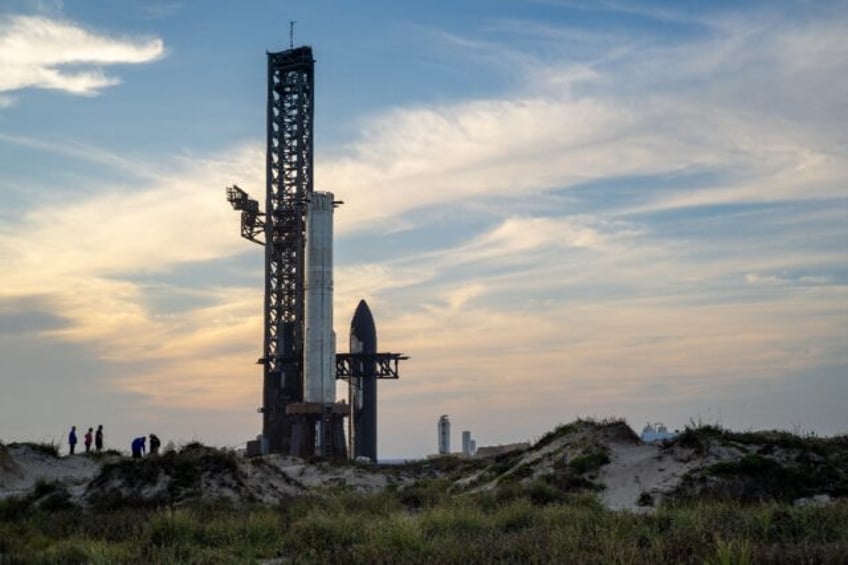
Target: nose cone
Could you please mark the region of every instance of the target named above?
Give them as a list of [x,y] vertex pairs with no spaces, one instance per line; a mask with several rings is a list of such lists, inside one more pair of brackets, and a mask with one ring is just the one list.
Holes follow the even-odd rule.
[[372,314],[365,300],[361,300],[356,309],[351,324],[351,337],[355,337],[362,345],[362,353],[375,353],[377,348],[376,328]]

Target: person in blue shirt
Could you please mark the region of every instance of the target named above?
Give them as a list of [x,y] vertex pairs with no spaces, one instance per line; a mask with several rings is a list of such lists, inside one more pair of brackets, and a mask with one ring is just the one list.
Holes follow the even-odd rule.
[[75,448],[77,442],[76,427],[72,426],[71,430],[70,430],[68,438],[69,448],[69,454],[72,455],[74,454]]
[[143,435],[139,437],[134,439],[131,444],[132,458],[140,458],[144,455],[145,449],[145,443],[146,439]]

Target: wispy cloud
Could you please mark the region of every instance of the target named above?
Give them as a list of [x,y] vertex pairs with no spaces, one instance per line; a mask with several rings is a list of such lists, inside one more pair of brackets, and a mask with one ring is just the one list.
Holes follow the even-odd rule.
[[164,42],[158,38],[113,38],[86,29],[72,22],[37,16],[0,16],[0,92],[34,88],[53,89],[81,95],[96,95],[101,89],[121,83],[117,77],[107,75],[100,67],[104,65],[147,63],[161,57],[165,54]]
[[[39,139],[27,136],[11,135],[0,132],[0,143],[6,143],[52,153],[69,157],[83,161],[107,166],[138,177],[152,179],[159,178],[156,169],[148,163],[143,163],[137,160],[130,159],[109,150],[84,144],[73,140],[60,141]],[[0,97],[0,107],[4,106],[1,102],[4,98]]]
[[[540,195],[552,190],[577,187],[592,180],[617,177],[705,172],[719,179],[713,186],[671,191],[645,191],[638,206],[624,206],[621,213],[678,209],[719,204],[843,198],[848,140],[837,116],[845,115],[848,96],[844,18],[831,21],[816,18],[795,22],[768,13],[740,16],[718,14],[697,20],[703,32],[694,38],[666,43],[634,44],[627,35],[618,46],[607,37],[602,51],[616,56],[585,61],[522,55],[532,63],[511,66],[512,72],[524,72],[518,94],[448,105],[401,109],[366,125],[359,140],[352,144],[349,158],[319,163],[320,180],[345,189],[350,213],[340,215],[341,231],[351,228],[348,218],[388,218],[427,206],[465,202],[478,197]],[[465,49],[490,51],[489,41],[454,38]],[[639,5],[611,4],[604,9],[643,12]],[[649,16],[672,21],[681,14],[647,11]],[[543,41],[556,36],[554,26],[544,26]],[[810,87],[818,94],[810,99]]]
[[[232,254],[240,244],[233,236],[233,215],[223,198],[223,187],[232,179],[246,180],[250,184],[259,185],[259,172],[253,163],[260,154],[251,146],[236,150],[215,162],[199,160],[186,170],[175,173],[162,172],[157,182],[144,189],[116,187],[62,206],[59,212],[50,201],[30,210],[20,226],[0,229],[0,250],[17,268],[8,278],[22,283],[5,285],[4,294],[31,285],[37,287],[50,286],[49,277],[76,274],[94,276],[160,272],[175,265],[213,259]],[[53,256],[55,260],[44,262],[46,256]]]
[[[109,185],[57,208],[52,201],[41,202],[17,220],[0,225],[0,259],[3,275],[0,299],[21,305],[7,315],[26,316],[33,297],[37,297],[40,307],[64,322],[58,327],[39,331],[41,337],[80,344],[94,355],[124,369],[110,380],[110,386],[144,395],[152,404],[174,406],[222,406],[238,397],[246,402],[255,382],[222,377],[245,373],[245,361],[257,357],[257,340],[261,334],[261,288],[221,287],[212,281],[166,286],[140,282],[138,278],[162,276],[175,269],[254,250],[238,237],[238,216],[224,200],[224,186],[236,181],[248,186],[261,186],[261,149],[255,145],[246,145],[214,158],[192,157],[165,165],[145,176],[147,185],[128,187]],[[62,155],[110,163],[132,172],[143,166],[122,158],[115,162],[108,151],[92,148],[78,153],[58,149]],[[166,303],[193,301],[202,305],[183,308],[178,315],[156,303],[159,297]],[[56,149],[49,143],[27,138],[24,145],[39,151]],[[197,360],[201,350],[211,360],[205,369]],[[261,258],[257,257],[257,272],[261,270]]]

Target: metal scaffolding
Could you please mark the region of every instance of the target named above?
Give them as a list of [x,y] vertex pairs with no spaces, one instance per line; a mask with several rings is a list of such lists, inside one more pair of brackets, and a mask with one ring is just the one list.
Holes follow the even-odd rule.
[[292,453],[293,418],[286,413],[289,405],[303,402],[304,298],[305,238],[307,203],[313,191],[313,147],[314,61],[310,47],[306,46],[267,54],[267,118],[266,195],[265,212],[260,211],[258,203],[237,186],[227,187],[227,198],[234,208],[241,211],[241,236],[265,247],[265,268],[263,354],[258,363],[263,365],[263,439],[262,452]]
[[[241,236],[265,247],[265,266],[263,355],[257,362],[263,366],[263,400],[261,410],[263,421],[261,441],[248,443],[248,453],[281,453],[304,457],[317,455],[340,459],[346,456],[343,419],[350,413],[347,405],[327,400],[304,402],[305,360],[307,218],[311,201],[325,193],[313,194],[314,61],[311,48],[304,46],[267,54],[267,134],[265,211],[260,210],[259,203],[236,185],[226,188],[227,199],[235,209],[241,211]],[[336,377],[358,385],[360,381],[379,378],[398,378],[397,361],[407,358],[399,354],[337,354],[335,361]],[[323,315],[322,319],[332,328],[332,316]],[[370,405],[376,418],[376,395]],[[376,444],[376,424],[375,420],[373,438],[372,443]],[[376,445],[372,451],[376,460]]]
[[306,203],[313,190],[314,61],[310,47],[304,46],[277,53],[268,53],[265,254],[264,365],[263,434],[268,442],[267,451],[291,453],[292,424],[286,413],[287,404],[303,400],[303,358],[304,278]]

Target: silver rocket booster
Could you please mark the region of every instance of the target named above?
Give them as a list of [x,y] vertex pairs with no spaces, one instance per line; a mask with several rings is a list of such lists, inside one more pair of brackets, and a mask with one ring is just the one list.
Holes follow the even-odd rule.
[[304,387],[304,402],[330,404],[335,402],[336,395],[335,374],[335,336],[333,329],[333,194],[328,192],[314,192],[309,200],[306,225],[305,286]]

